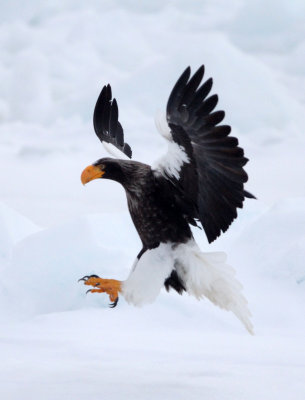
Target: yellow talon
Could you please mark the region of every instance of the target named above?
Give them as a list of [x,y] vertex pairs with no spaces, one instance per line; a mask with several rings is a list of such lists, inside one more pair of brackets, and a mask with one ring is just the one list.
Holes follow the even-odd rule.
[[95,288],[91,289],[90,289],[86,292],[97,293],[107,293],[109,296],[110,301],[113,302],[114,306],[117,304],[118,299],[118,295],[121,291],[121,281],[116,280],[112,279],[104,279],[94,275],[90,276],[85,276],[79,280],[83,280],[85,285],[93,286]]

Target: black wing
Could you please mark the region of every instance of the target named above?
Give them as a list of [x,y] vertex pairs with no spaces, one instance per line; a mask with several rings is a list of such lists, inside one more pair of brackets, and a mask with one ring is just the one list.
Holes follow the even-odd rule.
[[184,71],[171,92],[167,105],[167,121],[172,134],[172,139],[187,155],[188,161],[181,164],[178,180],[175,176],[169,178],[180,191],[182,201],[186,201],[189,218],[199,219],[210,243],[222,233],[226,231],[232,222],[237,216],[237,207],[242,208],[245,197],[255,198],[251,194],[244,190],[244,183],[249,179],[243,167],[249,161],[244,156],[244,150],[239,147],[237,138],[230,136],[231,127],[227,125],[217,125],[223,120],[225,115],[224,111],[214,111],[218,101],[218,95],[207,97],[212,87],[212,78],[201,84],[204,73],[204,66],[201,66],[191,78],[190,66]]
[[103,142],[109,143],[113,145],[131,159],[132,153],[130,146],[126,143],[124,143],[124,136],[123,129],[118,119],[118,108],[117,104],[116,99],[112,99],[112,94],[110,84],[104,86],[98,98],[94,111],[93,119],[94,129],[99,139]]

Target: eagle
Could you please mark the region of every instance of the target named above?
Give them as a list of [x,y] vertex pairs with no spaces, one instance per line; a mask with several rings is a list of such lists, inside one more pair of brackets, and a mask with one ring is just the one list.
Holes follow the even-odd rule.
[[216,94],[210,95],[213,83],[212,77],[204,81],[205,68],[203,64],[192,76],[190,67],[186,68],[175,84],[169,96],[165,114],[155,122],[157,127],[168,143],[167,153],[152,166],[141,162],[131,160],[132,154],[131,146],[124,141],[124,132],[119,120],[118,106],[110,85],[104,86],[99,96],[94,110],[93,121],[95,133],[108,151],[113,157],[102,158],[85,168],[81,175],[83,185],[95,179],[111,179],[121,184],[126,193],[129,212],[142,243],[142,248],[138,255],[126,280],[104,279],[96,275],[87,275],[79,280],[92,287],[86,292],[108,294],[112,307],[116,307],[120,294],[127,302],[137,306],[153,302],[164,286],[168,292],[171,288],[180,294],[186,292],[198,299],[207,298],[216,305],[234,313],[245,326],[249,333],[254,333],[246,300],[242,293],[242,286],[235,277],[235,272],[226,262],[226,254],[222,252],[202,252],[194,239],[191,226],[203,229],[210,244],[226,231],[237,216],[237,208],[242,208],[245,198],[256,198],[243,188],[249,177],[243,168],[248,161],[242,148],[238,146],[238,139],[230,135],[232,128],[228,125],[220,124],[225,116],[224,111],[214,111],[219,99]]

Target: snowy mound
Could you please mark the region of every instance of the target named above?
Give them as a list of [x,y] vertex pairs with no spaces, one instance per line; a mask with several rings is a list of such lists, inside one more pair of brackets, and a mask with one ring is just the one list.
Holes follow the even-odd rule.
[[[138,250],[132,240],[132,236],[124,227],[130,224],[128,215],[123,214],[118,216],[104,215],[80,218],[30,235],[17,243],[13,248],[9,263],[4,270],[1,281],[5,288],[2,299],[5,304],[6,312],[13,312],[24,316],[42,313],[70,310],[96,304],[102,306],[107,304],[108,299],[104,296],[85,296],[85,288],[78,284],[78,279],[85,275],[95,273],[107,278],[116,276],[123,278],[127,275]],[[24,231],[28,221],[19,219],[19,234]],[[11,212],[12,218],[8,226],[14,226],[15,220],[15,214]],[[9,237],[4,237],[5,241],[9,241]]]
[[245,228],[240,236],[236,241],[234,245],[234,251],[247,257],[247,268],[252,268],[257,270],[260,274],[262,278],[266,276],[288,282],[304,283],[305,288],[305,268],[304,264],[305,254],[305,203],[304,198],[298,198],[294,199],[288,199],[277,203],[250,225]]
[[16,243],[32,233],[36,232],[40,229],[38,227],[25,217],[19,214],[4,204],[0,203],[0,269],[2,269],[4,264],[10,260],[11,254],[13,248]]

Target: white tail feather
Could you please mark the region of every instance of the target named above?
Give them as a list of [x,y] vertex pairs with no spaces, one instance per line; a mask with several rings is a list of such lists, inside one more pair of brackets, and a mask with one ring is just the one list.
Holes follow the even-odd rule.
[[171,243],[162,243],[156,248],[145,252],[140,259],[136,261],[128,278],[122,285],[122,294],[125,298],[127,302],[139,306],[152,302],[155,300],[164,284],[165,279],[170,275],[172,270],[175,268],[179,276],[183,281],[188,293],[194,296],[198,299],[205,297],[221,308],[233,312],[251,334],[253,334],[253,327],[250,320],[251,315],[248,309],[246,300],[242,293],[242,286],[235,277],[235,272],[233,268],[226,264],[226,253],[220,252],[202,253],[195,242],[192,240],[184,244],[174,245]]
[[187,291],[198,299],[205,297],[221,308],[233,312],[236,316],[244,325],[250,334],[253,334],[253,326],[250,320],[251,314],[247,306],[247,301],[242,293],[242,286],[235,277],[235,272],[233,268],[226,264],[226,254],[218,252],[212,253],[202,253],[195,242],[191,241],[184,245],[180,245],[175,249],[176,269],[179,275],[185,283]]

